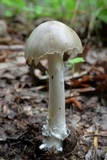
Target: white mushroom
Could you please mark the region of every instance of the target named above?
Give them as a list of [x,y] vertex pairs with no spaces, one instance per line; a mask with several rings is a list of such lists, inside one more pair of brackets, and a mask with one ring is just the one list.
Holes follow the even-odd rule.
[[62,151],[63,149],[62,143],[63,141],[68,135],[65,117],[65,100],[64,81],[64,77],[63,70],[64,66],[63,61],[63,55],[66,51],[74,57],[78,54],[76,53],[81,53],[82,51],[82,45],[80,40],[78,36],[71,28],[60,22],[56,21],[49,21],[44,23],[43,23],[36,28],[34,30],[31,34],[26,44],[25,51],[25,56],[28,63],[28,64],[32,64],[32,60],[36,66],[38,62],[43,59],[47,58],[48,60],[49,80],[49,109],[48,113],[47,124],[43,126],[43,131],[42,133],[44,137],[43,142],[43,143],[40,147],[40,149],[47,148],[55,147],[57,150]]

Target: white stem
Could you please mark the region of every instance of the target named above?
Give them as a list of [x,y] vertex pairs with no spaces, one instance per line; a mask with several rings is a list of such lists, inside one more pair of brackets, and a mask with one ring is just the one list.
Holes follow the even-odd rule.
[[62,150],[62,141],[68,136],[66,127],[65,114],[65,98],[64,83],[63,66],[63,62],[62,57],[58,54],[54,54],[52,55],[48,55],[48,59],[49,77],[49,117],[47,123],[47,125],[43,126],[43,134],[46,138],[43,143],[45,144],[41,146],[41,148],[48,147],[46,148],[50,148],[54,146],[55,146],[57,150]]
[[49,124],[52,130],[55,129],[57,129],[56,133],[57,131],[60,135],[62,131],[63,133],[63,127],[65,130],[65,100],[64,83],[63,66],[63,62],[62,58],[59,54],[55,54],[53,55],[49,55],[48,57],[49,73]]

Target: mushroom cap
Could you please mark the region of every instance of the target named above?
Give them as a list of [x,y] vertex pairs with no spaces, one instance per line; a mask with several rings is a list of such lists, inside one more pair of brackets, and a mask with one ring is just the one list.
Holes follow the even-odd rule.
[[29,37],[26,44],[25,49],[25,57],[29,65],[34,61],[35,65],[41,60],[45,59],[48,53],[49,54],[59,53],[62,57],[64,53],[67,52],[73,56],[74,58],[78,53],[82,53],[83,48],[82,47],[81,41],[77,34],[69,27],[66,25],[60,22],[56,21],[48,21],[46,22],[41,24],[37,27],[34,30]]

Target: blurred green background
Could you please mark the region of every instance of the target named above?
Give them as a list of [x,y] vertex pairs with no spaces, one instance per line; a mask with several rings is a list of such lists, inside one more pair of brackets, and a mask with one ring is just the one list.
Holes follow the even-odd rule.
[[18,15],[19,16],[24,16],[30,23],[30,21],[42,18],[49,18],[59,20],[63,22],[64,22],[70,26],[82,36],[84,37],[84,33],[86,38],[86,35],[89,39],[92,32],[94,32],[97,36],[98,37],[103,29],[104,31],[107,26],[107,0],[30,0],[13,0],[15,1],[9,0],[1,0],[0,9],[0,17],[3,18],[11,18]]

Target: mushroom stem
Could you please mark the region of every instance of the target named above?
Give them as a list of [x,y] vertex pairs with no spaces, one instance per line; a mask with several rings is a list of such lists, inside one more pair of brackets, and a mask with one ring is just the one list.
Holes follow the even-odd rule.
[[61,56],[62,55],[56,54],[52,54],[54,55],[48,55],[48,59],[49,77],[49,116],[47,120],[47,125],[43,126],[43,134],[46,138],[44,140],[44,147],[50,148],[54,146],[56,149],[62,151],[62,141],[68,136],[66,127],[65,114],[65,99],[64,82],[63,65],[63,60]]

